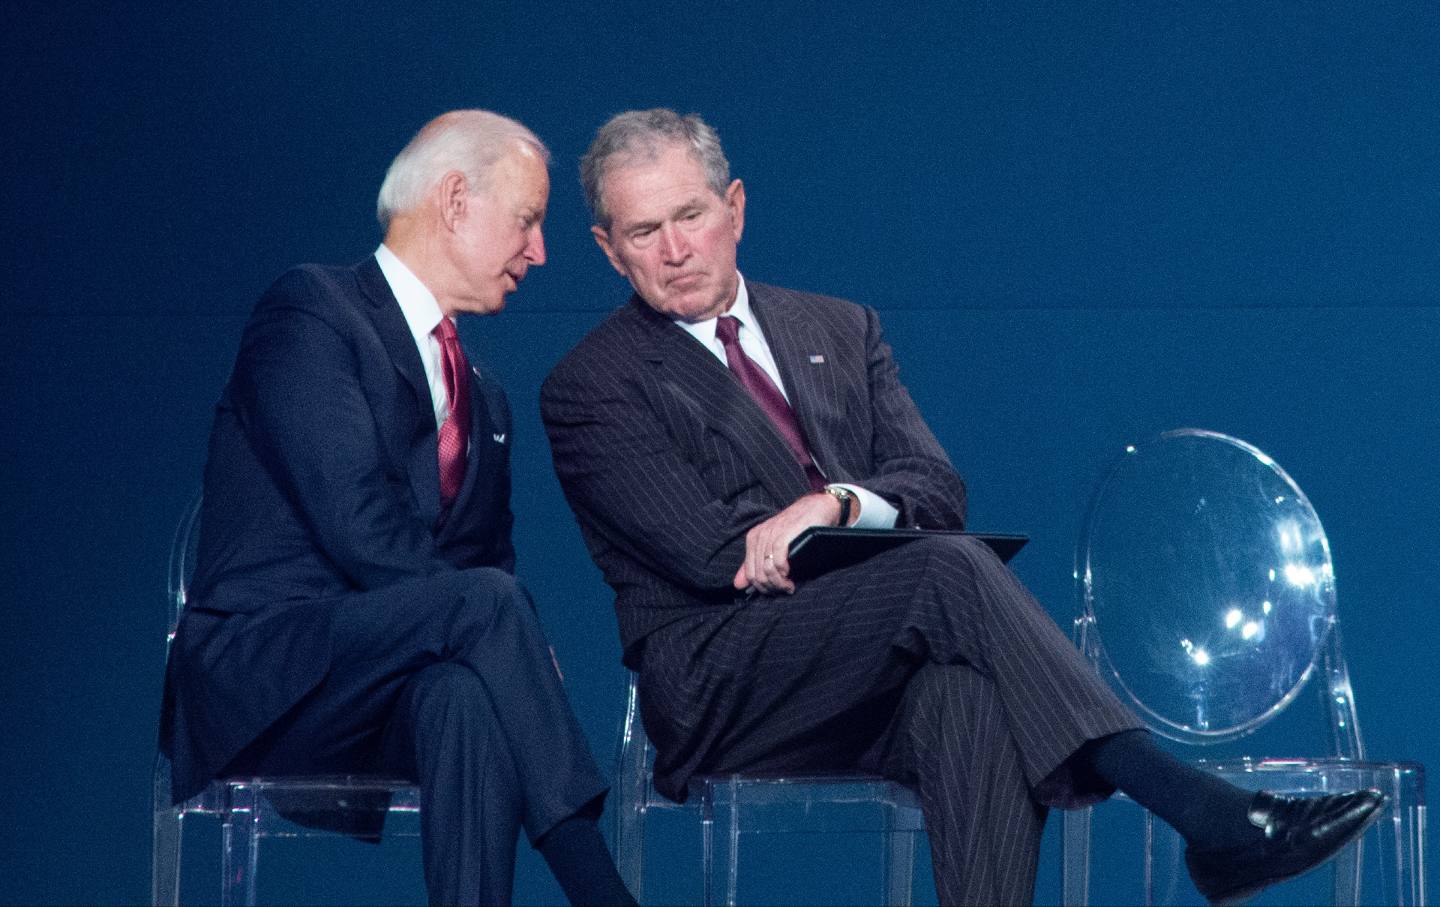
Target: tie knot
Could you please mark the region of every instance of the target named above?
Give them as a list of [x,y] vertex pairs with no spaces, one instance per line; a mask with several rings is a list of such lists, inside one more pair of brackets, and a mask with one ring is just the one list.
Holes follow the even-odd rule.
[[450,318],[442,316],[441,320],[432,332],[442,344],[447,342],[459,340],[456,328],[453,322]]
[[716,334],[723,344],[729,346],[737,341],[740,324],[739,320],[732,316],[722,316],[717,319],[716,328]]

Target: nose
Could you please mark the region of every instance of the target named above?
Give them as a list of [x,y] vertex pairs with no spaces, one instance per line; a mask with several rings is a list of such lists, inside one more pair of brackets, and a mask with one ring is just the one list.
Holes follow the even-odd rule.
[[688,256],[688,247],[680,230],[673,224],[665,224],[659,229],[660,249],[661,253],[667,263],[678,264],[683,262]]
[[524,253],[526,260],[535,266],[544,265],[546,258],[544,239],[540,225],[536,224],[531,230]]

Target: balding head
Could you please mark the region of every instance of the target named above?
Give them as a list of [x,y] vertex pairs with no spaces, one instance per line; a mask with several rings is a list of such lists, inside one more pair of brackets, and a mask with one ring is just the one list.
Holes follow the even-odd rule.
[[529,149],[547,164],[550,154],[538,137],[518,121],[484,110],[468,109],[446,112],[425,125],[392,162],[380,189],[377,201],[377,219],[387,230],[395,216],[415,210],[448,173],[459,171],[464,175],[471,194],[484,191],[495,163],[518,149]]

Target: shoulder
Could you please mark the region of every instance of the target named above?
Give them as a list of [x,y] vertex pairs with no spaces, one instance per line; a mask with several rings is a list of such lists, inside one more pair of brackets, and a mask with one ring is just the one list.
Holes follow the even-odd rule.
[[560,359],[544,383],[548,386],[555,382],[571,380],[592,380],[596,373],[612,374],[628,368],[642,357],[644,351],[653,348],[655,326],[646,319],[632,300],[609,314]]
[[250,327],[290,325],[321,324],[343,334],[367,330],[373,320],[373,306],[369,304],[377,290],[366,283],[365,264],[354,266],[303,264],[291,268],[277,277],[265,291],[255,306],[250,319]]
[[322,310],[356,300],[363,296],[360,285],[359,266],[350,267],[313,264],[300,264],[285,271],[273,281],[262,296],[258,307],[285,306]]
[[777,310],[791,315],[800,314],[814,327],[833,330],[843,333],[864,332],[875,316],[872,309],[843,298],[786,288],[747,280],[746,285],[752,297],[752,301],[764,311]]

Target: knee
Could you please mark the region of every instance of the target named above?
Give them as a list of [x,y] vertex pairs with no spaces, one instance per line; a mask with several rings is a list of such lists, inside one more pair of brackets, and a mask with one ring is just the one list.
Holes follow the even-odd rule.
[[534,618],[534,607],[526,590],[511,574],[491,568],[472,568],[460,571],[457,580],[459,592],[457,606],[469,616],[488,621],[497,616],[519,615],[523,619]]
[[426,667],[414,673],[405,686],[405,696],[411,711],[423,726],[427,719],[450,718],[457,716],[483,714],[489,710],[489,699],[480,677],[467,666],[452,662],[440,662]]
[[542,639],[543,633],[533,603],[524,587],[510,574],[490,568],[473,568],[460,572],[460,593],[453,602],[451,639],[461,645],[480,637]]
[[957,578],[973,578],[1007,571],[1004,564],[984,541],[971,536],[947,535],[938,535],[932,538],[922,539],[905,546],[915,556],[924,558],[926,572],[940,582]]
[[482,567],[460,570],[458,580],[463,595],[468,598],[494,598],[502,602],[524,597],[523,589],[513,575],[495,568]]
[[962,561],[968,564],[984,563],[997,565],[1001,563],[992,548],[980,538],[968,535],[944,535],[925,542],[935,546],[942,558]]

